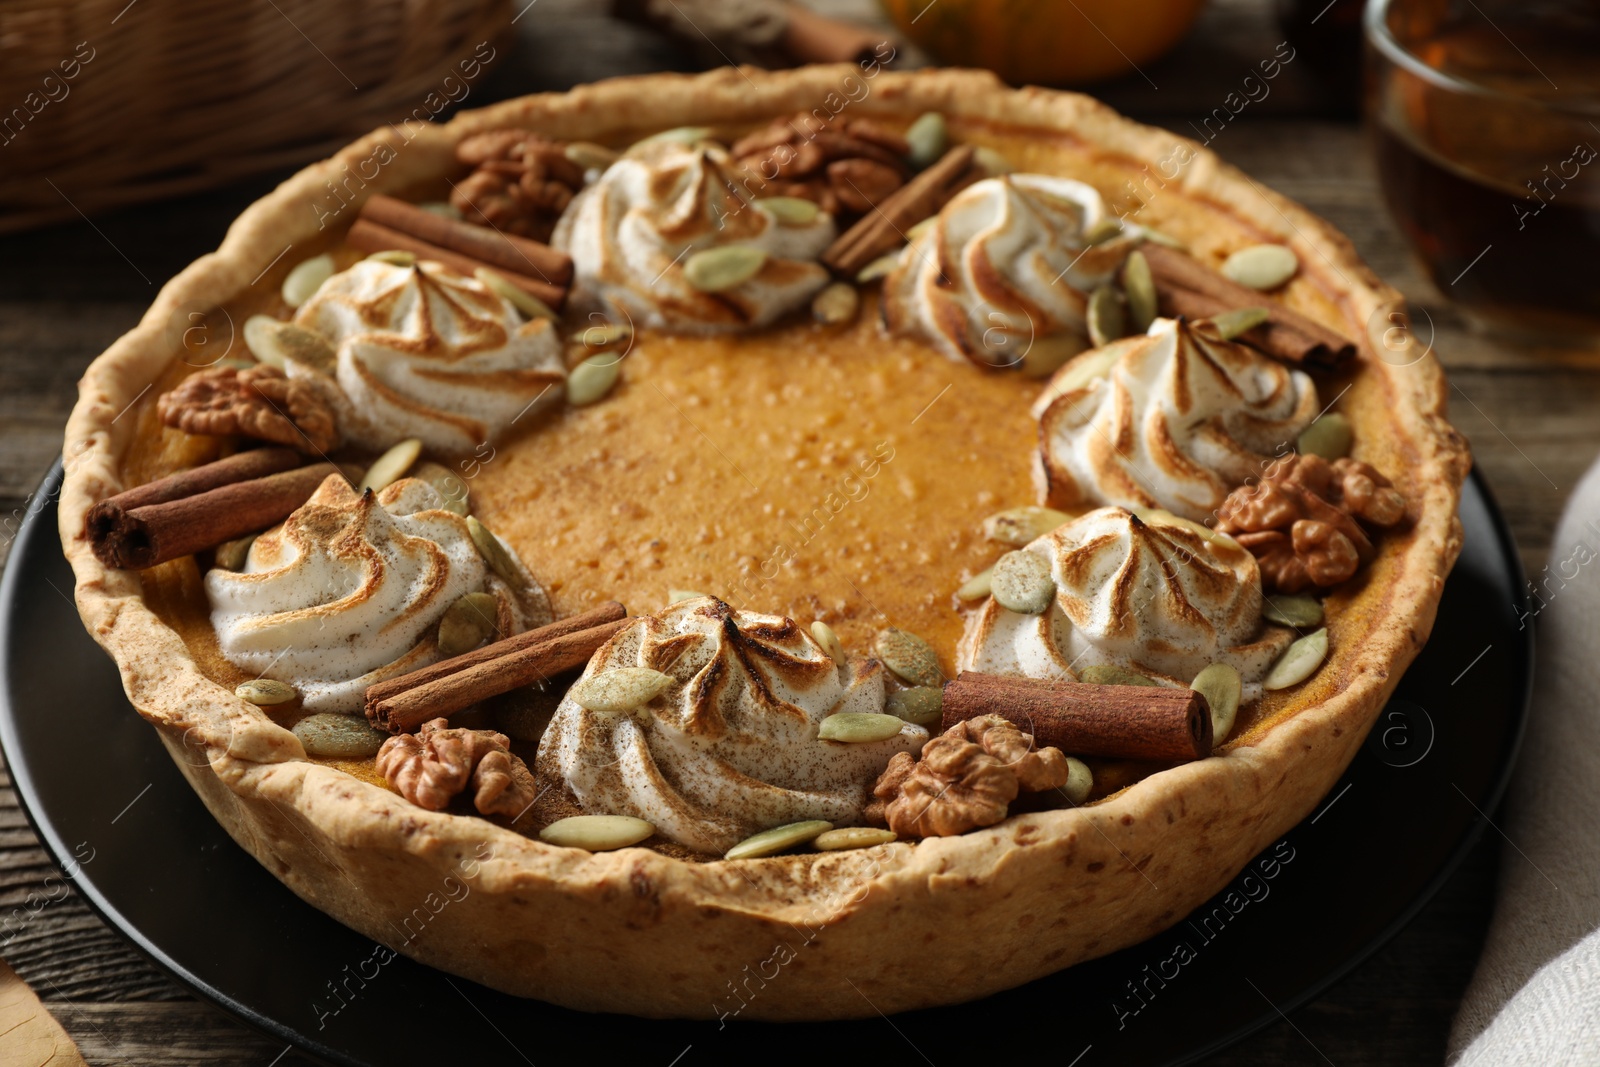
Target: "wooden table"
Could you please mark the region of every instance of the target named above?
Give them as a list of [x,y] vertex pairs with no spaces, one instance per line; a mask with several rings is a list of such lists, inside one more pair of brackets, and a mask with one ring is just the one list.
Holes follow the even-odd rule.
[[[1381,202],[1359,128],[1334,113],[1305,71],[1291,64],[1270,97],[1234,120],[1211,144],[1222,156],[1341,227],[1372,267],[1409,296],[1419,322],[1432,320],[1437,352],[1451,373],[1453,420],[1471,440],[1479,468],[1497,492],[1531,575],[1544,565],[1559,507],[1600,448],[1600,355],[1503,344],[1474,335],[1413,267]],[[62,425],[75,399],[75,381],[91,359],[136,322],[161,283],[219,242],[233,216],[281,179],[280,173],[224,190],[0,240],[0,510],[15,517],[59,450]],[[1500,839],[1491,831],[1428,908],[1395,940],[1319,1000],[1208,1063],[1215,1064],[1411,1064],[1439,1061],[1456,1001],[1470,976],[1490,912]],[[189,996],[97,919],[74,892],[50,903],[0,946],[0,953],[43,998],[93,1064],[168,1065],[304,1064],[309,1062]],[[686,58],[668,44],[606,19],[582,0],[542,0],[520,21],[521,49],[467,103],[571,85],[612,74],[687,68]],[[1264,2],[1215,2],[1177,55],[1100,92],[1109,102],[1147,121],[1191,133],[1186,116],[1208,112],[1280,38]],[[42,884],[56,869],[37,844],[6,781],[0,783],[0,915],[54,893]],[[872,13],[870,0],[818,0],[816,6],[839,13]],[[8,547],[13,521],[0,525],[0,560]]]

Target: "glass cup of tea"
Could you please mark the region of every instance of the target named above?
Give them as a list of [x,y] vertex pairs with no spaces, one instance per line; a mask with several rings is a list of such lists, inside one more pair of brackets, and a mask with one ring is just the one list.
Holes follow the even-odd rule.
[[1383,192],[1389,209],[1438,289],[1471,321],[1494,332],[1556,343],[1600,344],[1600,180],[1600,6],[1584,0],[1508,3],[1485,0],[1371,0],[1365,11],[1366,71],[1365,106]]

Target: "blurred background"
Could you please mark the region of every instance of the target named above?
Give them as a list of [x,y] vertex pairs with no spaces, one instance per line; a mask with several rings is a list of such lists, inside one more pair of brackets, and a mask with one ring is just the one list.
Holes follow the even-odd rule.
[[[1012,83],[1075,87],[1138,119],[1188,136],[1340,227],[1378,274],[1409,297],[1417,340],[1432,345],[1452,375],[1451,412],[1508,515],[1530,574],[1541,572],[1560,504],[1600,446],[1599,286],[1586,258],[1600,238],[1597,12],[1593,4],[1329,0],[812,0],[368,0],[334,4],[300,0],[0,0],[0,507],[6,516],[0,558],[59,444],[82,369],[138,319],[165,281],[218,244],[235,215],[299,167],[386,121],[447,118],[454,110],[613,76],[746,62],[769,66],[853,58],[891,40],[900,70],[935,63],[989,67]],[[1496,840],[1488,836],[1421,917],[1332,992],[1210,1063],[1436,1063],[1491,912]],[[0,951],[95,1063],[214,1064],[305,1062],[184,993],[99,922],[69,889]],[[8,789],[0,790],[0,911],[33,901],[52,872]]]

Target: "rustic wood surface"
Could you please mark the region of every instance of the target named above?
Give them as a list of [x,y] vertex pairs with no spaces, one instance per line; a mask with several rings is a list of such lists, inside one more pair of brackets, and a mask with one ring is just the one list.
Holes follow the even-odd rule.
[[[1382,204],[1359,128],[1342,118],[1304,71],[1291,66],[1270,97],[1229,125],[1211,146],[1260,181],[1307,205],[1344,230],[1373,268],[1407,294],[1420,322],[1432,322],[1435,349],[1451,372],[1453,420],[1471,440],[1476,460],[1505,509],[1530,574],[1545,564],[1554,521],[1565,498],[1600,447],[1600,354],[1505,344],[1473,334],[1413,267]],[[91,359],[135,323],[161,283],[217,244],[235,214],[283,176],[278,173],[208,194],[0,240],[0,513],[0,559],[27,498],[55,456],[79,375]],[[28,917],[5,927],[0,954],[33,987],[93,1064],[175,1065],[302,1064],[310,1062],[188,995],[97,919],[76,894],[45,880],[57,872],[25,822],[7,778],[0,781],[0,915]],[[1490,832],[1427,909],[1392,942],[1327,994],[1209,1063],[1410,1065],[1441,1060],[1448,1024],[1478,952],[1490,911],[1500,839]],[[522,92],[560,88],[611,74],[685,68],[686,60],[672,46],[609,20],[585,0],[542,0],[519,20],[520,51],[465,102],[470,106]],[[1208,112],[1280,38],[1265,2],[1214,2],[1195,34],[1173,57],[1100,92],[1108,101],[1144,119],[1189,133],[1188,116]],[[837,13],[871,13],[871,0],[818,0],[815,6]]]

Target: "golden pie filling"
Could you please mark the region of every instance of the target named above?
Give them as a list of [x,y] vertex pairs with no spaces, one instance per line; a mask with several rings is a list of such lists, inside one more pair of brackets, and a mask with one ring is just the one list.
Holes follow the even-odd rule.
[[[264,534],[157,562],[142,573],[145,599],[211,677],[302,734],[313,757],[431,808],[490,817],[553,842],[598,850],[636,844],[700,860],[961,833],[1023,810],[1093,802],[1171,764],[1251,739],[1315,680],[1351,595],[1382,568],[1381,544],[1408,536],[1397,458],[1354,435],[1345,411],[1383,399],[1343,358],[1334,308],[1307,267],[1220,208],[1161,194],[1164,183],[1068,138],[923,119],[908,130],[861,120],[810,135],[794,123],[717,139],[677,133],[622,153],[501,130],[463,141],[454,207],[374,201],[343,240],[269,274],[284,296],[245,296],[210,317],[240,324],[238,353],[219,366],[183,350],[137,410],[124,481],[138,487],[272,442],[334,464],[317,491]],[[499,239],[527,260],[527,277],[490,252]],[[571,261],[572,281],[556,283],[538,265]],[[555,322],[539,305],[566,298]]]

